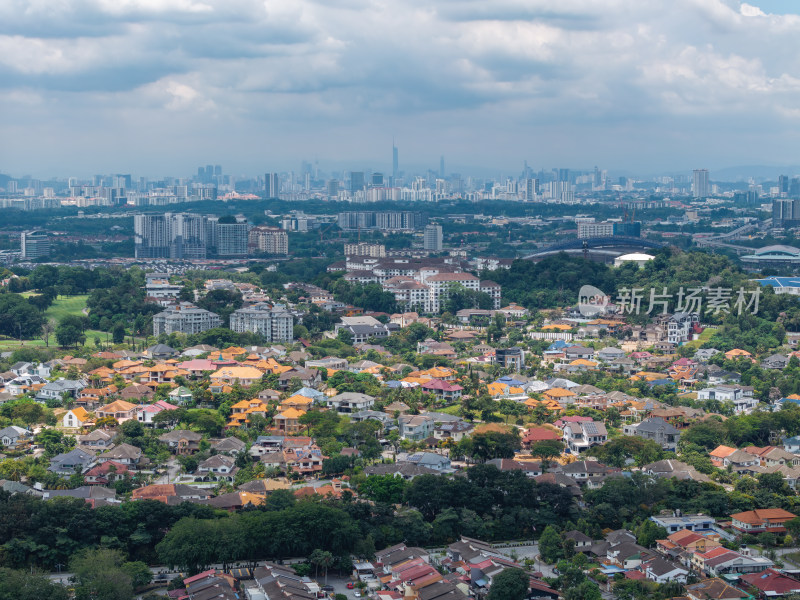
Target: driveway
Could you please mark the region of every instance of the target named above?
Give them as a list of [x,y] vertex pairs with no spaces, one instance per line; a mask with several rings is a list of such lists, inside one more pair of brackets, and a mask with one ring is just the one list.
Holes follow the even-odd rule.
[[[339,576],[329,573],[327,580],[327,585],[333,586],[335,594],[343,594],[346,598],[356,600],[354,593],[356,590],[347,589],[347,583],[352,582],[351,577]],[[325,584],[325,578],[321,575],[317,580],[317,581],[321,587]],[[366,597],[362,594],[361,598]]]

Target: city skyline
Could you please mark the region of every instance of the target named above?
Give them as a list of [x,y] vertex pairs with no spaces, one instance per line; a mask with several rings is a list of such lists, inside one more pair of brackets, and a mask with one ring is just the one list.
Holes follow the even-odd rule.
[[0,171],[17,175],[86,177],[98,172],[134,172],[151,177],[190,170],[208,161],[227,165],[232,174],[290,170],[302,160],[318,159],[343,170],[392,170],[392,140],[400,150],[400,166],[437,169],[443,154],[449,172],[476,169],[510,172],[527,159],[529,165],[602,165],[609,170],[640,174],[753,165],[791,166],[800,163],[793,142],[800,128],[800,112],[793,101],[800,86],[800,73],[792,58],[800,45],[799,9],[786,1],[689,0],[649,3],[621,0],[612,3],[536,1],[406,3],[389,5],[365,0],[330,5],[307,0],[290,4],[275,2],[174,0],[109,3],[97,1],[59,3],[13,2],[0,7],[0,121],[7,140],[0,151]]

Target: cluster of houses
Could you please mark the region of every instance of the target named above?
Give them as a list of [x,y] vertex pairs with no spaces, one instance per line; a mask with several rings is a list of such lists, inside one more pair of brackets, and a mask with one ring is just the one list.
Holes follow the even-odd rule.
[[760,532],[785,533],[785,523],[796,516],[781,509],[761,509],[732,514],[729,521],[718,523],[712,518],[701,514],[682,515],[679,511],[667,512],[651,517],[652,522],[668,531],[666,539],[657,540],[655,548],[650,549],[637,544],[635,535],[626,529],[606,533],[602,539],[596,540],[577,530],[565,532],[563,538],[572,542],[575,551],[586,554],[592,563],[599,564],[601,572],[609,576],[621,575],[631,580],[648,580],[661,584],[673,581],[685,584],[686,597],[694,599],[706,598],[740,600],[756,597],[777,597],[800,592],[800,580],[776,568],[774,562],[745,546],[732,547],[736,538],[728,531],[732,527],[733,531],[752,533]]

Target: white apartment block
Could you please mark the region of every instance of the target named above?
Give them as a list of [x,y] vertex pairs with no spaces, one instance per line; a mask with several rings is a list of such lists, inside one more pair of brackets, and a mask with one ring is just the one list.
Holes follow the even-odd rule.
[[219,316],[209,311],[197,307],[190,303],[183,302],[153,316],[153,332],[155,336],[174,333],[194,334],[202,332],[212,328],[221,326],[222,322]]
[[285,230],[275,227],[258,226],[251,229],[249,233],[248,246],[251,252],[256,253],[264,253],[278,255],[288,255],[288,235]]
[[361,243],[344,244],[344,250],[345,256],[366,256],[370,257],[381,258],[386,256],[386,246],[383,244],[378,244],[361,242]]
[[231,314],[229,322],[231,330],[238,333],[251,332],[262,335],[270,342],[293,342],[293,327],[294,323],[293,316],[281,305],[276,305],[272,307],[268,304],[261,303],[247,308],[238,309]]
[[605,237],[612,236],[614,232],[614,224],[606,222],[595,222],[591,223],[578,223],[578,238],[580,239],[598,237]]

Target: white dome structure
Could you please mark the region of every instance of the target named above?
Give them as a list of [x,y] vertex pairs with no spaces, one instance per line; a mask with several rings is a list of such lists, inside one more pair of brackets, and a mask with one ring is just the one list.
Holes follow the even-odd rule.
[[622,255],[614,259],[614,266],[618,267],[631,262],[637,263],[640,268],[648,262],[654,259],[654,256],[642,253],[631,253],[629,254]]

